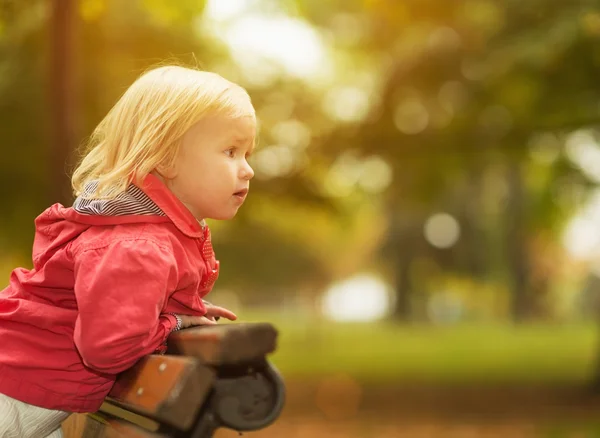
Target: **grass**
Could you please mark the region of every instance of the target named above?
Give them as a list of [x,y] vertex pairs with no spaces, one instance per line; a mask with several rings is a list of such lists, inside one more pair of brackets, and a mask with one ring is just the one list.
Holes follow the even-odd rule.
[[592,324],[564,325],[531,325],[515,326],[498,324],[474,325],[463,325],[448,327],[422,326],[400,326],[387,323],[359,324],[344,324],[268,315],[243,316],[246,321],[271,321],[280,331],[278,351],[270,358],[286,377],[299,377],[308,378],[341,373],[366,382],[412,382],[442,384],[467,383],[553,383],[562,384],[583,383],[592,376],[600,346],[597,337],[598,328]]

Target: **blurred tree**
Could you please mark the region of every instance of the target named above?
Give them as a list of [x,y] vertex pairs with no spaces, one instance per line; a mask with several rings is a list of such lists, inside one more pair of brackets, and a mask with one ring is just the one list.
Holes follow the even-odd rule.
[[[512,316],[518,321],[531,315],[538,296],[532,296],[530,268],[536,259],[528,243],[539,235],[560,232],[565,219],[579,201],[556,202],[556,189],[567,180],[587,191],[591,181],[561,155],[547,164],[553,177],[534,189],[527,175],[532,166],[530,142],[537,136],[566,133],[598,123],[598,90],[594,76],[599,62],[597,40],[600,20],[594,2],[553,1],[551,9],[546,1],[501,3],[479,0],[455,2],[419,1],[331,1],[295,1],[292,6],[330,37],[338,51],[353,57],[354,75],[371,72],[384,81],[370,96],[371,112],[356,130],[343,127],[321,142],[333,161],[343,150],[354,149],[364,156],[381,155],[393,168],[394,181],[384,195],[392,225],[382,256],[395,266],[397,294],[395,315],[402,320],[410,316],[411,293],[417,288],[410,276],[412,262],[427,250],[422,231],[425,220],[439,209],[460,219],[462,238],[453,248],[435,250],[435,257],[445,269],[465,271],[475,278],[494,279],[509,283],[513,298]],[[544,296],[546,283],[537,283],[537,295]],[[552,141],[543,141],[536,147],[552,149]],[[494,184],[485,184],[491,175],[501,175]],[[504,205],[489,207],[489,197]],[[507,189],[498,195],[498,183]]]
[[18,250],[26,253],[25,249],[31,244],[34,218],[48,199],[47,193],[50,155],[50,147],[42,147],[49,137],[45,115],[49,113],[45,105],[45,82],[49,66],[44,55],[45,35],[44,31],[49,3],[41,0],[24,1],[5,1],[1,3],[0,14],[0,97],[0,117],[2,128],[2,157],[0,161],[0,184],[3,188],[0,207],[0,246],[5,256],[12,251]]
[[77,51],[79,17],[76,0],[51,0],[52,4],[50,41],[50,97],[52,134],[51,188],[49,198],[64,205],[69,205],[72,201],[70,179],[67,170],[72,159],[80,135],[78,125],[79,108],[77,103],[79,84],[75,70]]

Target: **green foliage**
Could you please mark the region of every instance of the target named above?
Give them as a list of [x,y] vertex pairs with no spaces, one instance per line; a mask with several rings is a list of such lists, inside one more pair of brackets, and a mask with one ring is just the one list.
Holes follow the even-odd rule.
[[342,372],[365,382],[417,382],[435,384],[480,383],[536,384],[547,383],[561,384],[586,383],[594,373],[596,346],[596,327],[592,325],[567,326],[549,325],[529,325],[514,327],[502,325],[406,326],[379,323],[361,324],[343,324],[303,318],[299,316],[264,314],[240,314],[241,319],[252,321],[273,321],[281,332],[278,350],[272,358],[286,377],[300,377],[317,378]]
[[[384,261],[392,275],[401,269],[398,259],[433,258],[442,269],[505,282],[522,267],[527,276],[526,259],[535,265],[537,254],[528,254],[528,243],[542,239],[557,240],[565,224],[583,200],[569,195],[570,190],[588,193],[596,184],[564,155],[564,143],[570,131],[597,125],[600,108],[596,75],[600,64],[600,15],[595,2],[550,0],[497,2],[486,0],[439,1],[343,0],[288,0],[277,4],[281,9],[310,23],[321,34],[334,68],[334,80],[320,82],[279,75],[266,86],[248,76],[203,19],[206,2],[190,0],[79,0],[78,4],[76,81],[78,137],[82,142],[127,86],[144,70],[158,63],[177,61],[220,72],[248,87],[261,122],[259,151],[282,143],[282,125],[292,122],[295,164],[283,173],[255,179],[251,199],[234,223],[215,225],[215,244],[224,263],[222,284],[246,290],[313,287]],[[17,1],[0,2],[0,121],[3,131],[0,183],[4,188],[0,210],[0,246],[7,251],[29,251],[33,218],[51,202],[52,152],[49,93],[49,61],[52,55],[46,31],[50,23],[50,0]],[[421,236],[426,217],[438,211],[448,211],[460,221],[463,236],[452,250],[433,250]],[[343,121],[325,109],[328,95],[340,85],[366,89],[369,113],[359,121]],[[384,160],[393,178],[383,191],[368,190],[369,174],[358,176],[362,159]],[[535,151],[555,148],[555,159],[537,159]],[[521,258],[514,263],[507,254],[513,241],[522,245],[511,253]],[[340,176],[356,181],[339,182]]]
[[[387,198],[396,229],[385,248],[396,248],[396,254],[387,252],[387,258],[411,260],[402,254],[410,251],[416,257],[426,251],[424,243],[407,244],[432,212],[444,210],[459,218],[464,237],[450,259],[442,251],[437,258],[447,270],[465,270],[473,275],[479,259],[487,259],[484,270],[488,276],[503,272],[502,281],[512,278],[515,297],[528,294],[529,263],[535,264],[538,255],[528,253],[527,242],[540,237],[558,239],[566,221],[582,201],[558,195],[567,185],[578,186],[585,192],[596,186],[559,152],[557,159],[541,163],[532,161],[530,145],[533,138],[544,133],[557,135],[563,148],[564,135],[578,128],[596,126],[600,117],[599,96],[595,75],[600,65],[597,54],[600,20],[595,2],[540,1],[536,2],[497,2],[474,0],[455,2],[423,1],[357,1],[343,3],[295,2],[304,15],[327,31],[332,31],[338,50],[351,53],[359,59],[368,52],[371,65],[358,64],[363,71],[374,70],[382,81],[379,93],[372,101],[371,116],[352,129],[338,129],[327,142],[337,146],[327,152],[337,154],[347,148],[366,156],[374,153],[384,157],[393,168],[394,179]],[[509,190],[499,201],[506,207],[487,216],[483,202],[495,194],[481,181],[499,169]],[[334,24],[340,21],[360,23],[361,38],[355,45],[348,45]],[[480,251],[482,239],[488,243],[497,242]]]

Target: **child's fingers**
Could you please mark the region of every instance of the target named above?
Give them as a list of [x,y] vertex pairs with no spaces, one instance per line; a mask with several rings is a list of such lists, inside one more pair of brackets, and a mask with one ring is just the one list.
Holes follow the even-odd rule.
[[216,324],[216,321],[213,320],[204,316],[200,317],[195,317],[196,319],[194,325],[212,325]]
[[183,328],[195,326],[210,325],[215,325],[216,321],[210,319],[210,318],[203,316],[181,316],[183,323]]
[[230,320],[233,321],[237,319],[237,315],[231,311],[225,308],[217,306],[214,306],[210,307],[207,313],[212,317],[222,317]]

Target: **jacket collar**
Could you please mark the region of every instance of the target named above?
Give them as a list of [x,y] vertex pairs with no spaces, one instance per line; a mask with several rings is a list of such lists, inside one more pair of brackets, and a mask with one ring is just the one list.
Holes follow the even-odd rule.
[[202,225],[185,206],[165,185],[159,178],[152,174],[148,174],[140,186],[140,189],[158,206],[182,233],[189,237],[196,238],[204,237],[208,231],[208,227]]
[[[72,208],[65,208],[60,205],[60,215],[67,219],[82,223],[93,225],[99,225],[133,223],[155,223],[172,222],[180,232],[191,238],[199,238],[204,241],[208,238],[210,232],[207,226],[197,220],[185,206],[165,185],[156,175],[149,174],[142,183],[133,187],[139,189],[135,199],[126,196],[114,203],[107,204],[84,201],[78,198]],[[128,189],[128,196],[136,191]],[[137,210],[142,204],[146,206],[139,211]]]

